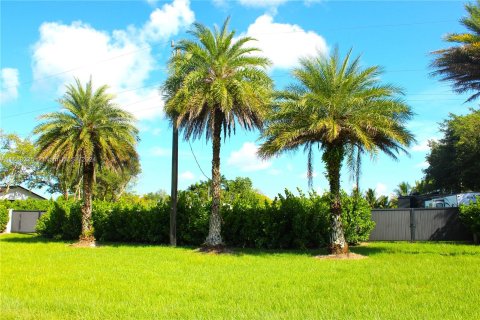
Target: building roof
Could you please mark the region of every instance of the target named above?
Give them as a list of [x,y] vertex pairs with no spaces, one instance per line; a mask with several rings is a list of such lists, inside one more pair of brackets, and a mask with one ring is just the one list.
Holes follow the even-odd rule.
[[[42,196],[41,196],[34,192],[19,185],[13,185],[9,187],[10,192],[11,191],[16,189],[20,189],[26,191],[26,192],[31,194],[34,196],[44,200],[48,200]],[[4,194],[7,188],[7,186],[0,186],[0,194]]]

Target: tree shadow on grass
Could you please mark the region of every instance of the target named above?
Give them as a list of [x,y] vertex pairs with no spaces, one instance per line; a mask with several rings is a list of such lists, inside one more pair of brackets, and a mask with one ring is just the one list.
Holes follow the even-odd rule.
[[360,246],[352,246],[350,247],[350,251],[365,256],[373,256],[378,254],[387,253],[389,252],[389,250],[385,248],[368,246],[369,245],[362,245]]
[[58,240],[41,236],[35,233],[12,233],[8,234],[2,234],[0,237],[0,242],[17,243],[59,243],[59,242],[63,243],[67,243],[70,241],[62,240]]

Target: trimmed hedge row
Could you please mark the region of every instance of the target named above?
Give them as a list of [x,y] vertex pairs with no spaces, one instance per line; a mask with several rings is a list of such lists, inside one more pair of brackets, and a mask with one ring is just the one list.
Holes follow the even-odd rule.
[[[318,247],[328,243],[329,235],[329,194],[321,195],[315,193],[295,195],[286,190],[285,195],[280,195],[273,202],[253,203],[240,199],[230,204],[223,204],[221,211],[223,222],[223,238],[228,245],[236,247],[298,249]],[[170,207],[168,201],[141,203],[129,203],[123,202],[111,203],[100,201],[94,201],[92,214],[96,240],[105,241],[153,243],[167,244],[169,240],[169,223]],[[211,202],[203,199],[193,192],[183,191],[179,193],[177,231],[177,242],[181,245],[191,245],[198,246],[202,244],[208,232],[208,227]],[[57,201],[46,214],[41,217],[37,225],[37,232],[47,237],[66,239],[77,239],[80,233],[81,204],[77,202]],[[353,243],[366,240],[374,226],[368,204],[363,198],[352,197],[344,193],[341,198],[344,207],[343,219],[347,241]]]

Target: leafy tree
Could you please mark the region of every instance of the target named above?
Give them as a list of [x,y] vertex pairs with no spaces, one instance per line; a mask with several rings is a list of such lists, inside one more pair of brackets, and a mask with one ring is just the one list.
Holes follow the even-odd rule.
[[169,196],[166,191],[162,190],[160,190],[156,192],[151,192],[143,195],[143,198],[149,201],[156,201],[154,202],[166,201],[169,197]]
[[432,140],[430,143],[431,150],[426,159],[429,165],[425,170],[426,180],[431,182],[432,187],[437,190],[448,193],[453,193],[480,189],[480,131],[480,110],[471,110],[471,113],[461,116],[450,114],[450,117],[441,124],[441,130],[444,135],[442,139],[437,142]]
[[37,142],[39,148],[37,156],[39,160],[50,165],[56,170],[62,171],[77,165],[82,175],[83,183],[82,230],[79,240],[89,243],[94,241],[93,230],[91,218],[92,208],[92,197],[95,180],[96,167],[105,168],[121,172],[131,167],[132,161],[137,161],[138,157],[135,148],[138,138],[138,131],[135,127],[133,115],[117,107],[113,101],[113,96],[107,93],[108,86],[102,86],[94,91],[91,79],[84,88],[78,79],[75,79],[76,85],[68,85],[67,90],[62,99],[58,100],[64,111],[49,113],[40,117],[44,121],[34,129],[34,133],[39,135]]
[[293,70],[293,75],[298,81],[277,94],[278,105],[273,113],[263,134],[264,143],[260,148],[260,154],[265,158],[287,151],[295,151],[302,147],[308,152],[308,171],[312,172],[312,158],[314,146],[322,150],[322,160],[326,167],[326,176],[330,186],[330,221],[331,227],[330,252],[337,254],[348,252],[348,245],[345,239],[341,218],[342,208],[340,198],[340,171],[345,158],[350,164],[355,150],[373,155],[381,151],[394,158],[399,151],[405,151],[404,147],[410,145],[414,137],[405,127],[405,123],[412,115],[409,106],[397,97],[402,91],[390,85],[382,85],[379,78],[380,68],[375,66],[364,69],[360,67],[359,58],[350,61],[350,51],[343,61],[340,57],[337,49],[328,59],[321,56],[301,59],[299,67]]
[[177,65],[169,69],[176,73],[171,76],[181,82],[181,86],[172,85],[170,95],[166,105],[166,112],[170,115],[177,114],[176,120],[178,127],[183,130],[185,139],[198,139],[204,132],[207,140],[212,139],[213,156],[212,163],[212,192],[213,200],[208,235],[205,242],[205,247],[213,247],[223,245],[221,234],[220,199],[221,185],[220,160],[220,153],[222,130],[224,138],[234,132],[237,124],[248,130],[262,128],[264,115],[268,111],[272,87],[272,82],[264,69],[270,64],[268,59],[254,55],[260,49],[245,46],[254,39],[247,37],[240,37],[234,41],[235,31],[228,31],[229,18],[219,30],[216,26],[213,31],[198,22],[189,32],[194,38],[180,40],[176,48],[183,53],[178,56],[186,58]]
[[97,168],[96,183],[93,192],[93,198],[109,201],[117,201],[128,188],[128,187],[134,183],[136,178],[141,171],[138,159],[134,159],[127,168],[126,166],[123,171],[117,172],[113,170],[105,168]]
[[5,186],[7,192],[12,185],[20,185],[25,184],[30,188],[35,188],[41,186],[48,176],[48,173],[41,168],[41,163],[37,161],[35,157],[36,151],[35,145],[28,139],[23,139],[15,134],[7,134],[0,130],[0,183]]
[[434,53],[437,57],[432,64],[432,67],[436,69],[433,74],[441,77],[441,80],[452,82],[453,88],[459,93],[471,91],[476,92],[466,101],[472,101],[480,96],[480,0],[475,3],[471,3],[464,5],[469,15],[460,20],[461,24],[468,29],[469,32],[448,34],[445,38],[447,42],[460,44],[457,46],[453,46],[449,48],[436,51]]

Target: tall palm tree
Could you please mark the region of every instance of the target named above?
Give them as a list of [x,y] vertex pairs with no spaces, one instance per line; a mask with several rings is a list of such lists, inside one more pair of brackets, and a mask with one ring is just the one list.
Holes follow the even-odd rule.
[[401,91],[390,85],[382,85],[379,80],[380,70],[377,66],[361,69],[358,58],[350,62],[351,50],[343,61],[339,58],[338,49],[328,59],[321,56],[301,59],[299,67],[292,70],[297,82],[278,93],[276,109],[269,120],[262,136],[264,140],[259,153],[266,158],[287,151],[294,151],[302,147],[308,152],[308,171],[312,170],[313,147],[317,147],[323,151],[322,160],[326,167],[326,175],[330,188],[330,220],[331,228],[330,251],[336,254],[348,252],[348,245],[345,240],[341,219],[342,209],[340,199],[340,171],[345,158],[350,164],[358,153],[368,153],[373,156],[382,151],[393,158],[413,141],[413,136],[405,127],[405,123],[412,115],[409,106],[396,97]]
[[107,93],[108,86],[103,86],[94,91],[91,79],[84,88],[79,80],[75,79],[75,85],[68,85],[63,98],[58,101],[63,107],[62,111],[45,114],[39,118],[44,121],[34,129],[34,133],[39,135],[37,142],[39,149],[37,156],[39,160],[52,166],[59,171],[76,166],[83,177],[82,229],[79,241],[91,244],[94,240],[91,216],[92,210],[92,193],[95,180],[95,171],[97,166],[116,171],[121,171],[130,168],[132,161],[138,161],[138,157],[135,147],[138,140],[138,131],[134,125],[134,119],[133,115],[117,107],[113,101],[113,96]]
[[[266,68],[270,63],[268,59],[254,55],[260,50],[254,47],[248,46],[253,39],[249,37],[234,38],[236,32],[228,30],[229,18],[227,18],[222,27],[211,30],[199,23],[195,23],[193,27],[189,32],[194,38],[179,41],[176,47],[182,52],[183,61],[180,69],[180,78],[181,84],[170,98],[166,104],[166,114],[176,114],[178,127],[183,130],[185,139],[200,138],[204,132],[207,140],[211,139],[213,148],[212,171],[212,209],[209,227],[209,232],[204,245],[208,247],[222,246],[220,206],[220,153],[222,130],[224,138],[234,132],[237,124],[247,130],[262,128],[264,118],[270,105],[272,82],[266,72]],[[179,79],[174,77],[173,83]]]
[[431,74],[441,76],[441,80],[453,82],[453,88],[459,93],[471,91],[476,92],[466,101],[472,101],[480,96],[480,0],[475,3],[471,3],[464,5],[469,15],[460,20],[461,24],[467,28],[469,32],[448,34],[444,39],[448,42],[460,44],[459,45],[433,52],[438,57],[433,61],[432,66],[436,70]]
[[412,190],[412,188],[408,182],[401,182],[394,191],[395,192],[397,196],[406,196],[410,194]]

